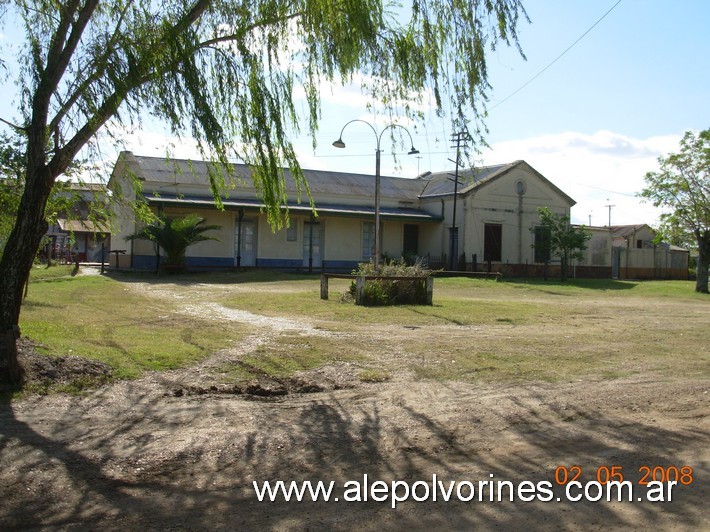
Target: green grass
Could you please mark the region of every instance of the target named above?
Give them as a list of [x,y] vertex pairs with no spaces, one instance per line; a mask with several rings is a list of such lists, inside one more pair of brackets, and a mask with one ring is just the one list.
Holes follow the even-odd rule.
[[697,299],[706,297],[706,295],[696,293],[694,289],[695,283],[691,281],[679,281],[675,280],[661,281],[637,281],[602,279],[568,279],[567,281],[534,279],[509,279],[501,282],[502,286],[559,295],[583,295],[602,294],[612,297],[624,297],[630,295],[640,297],[667,297]]
[[[331,280],[330,300],[319,299],[319,277],[254,270],[244,273],[210,273],[157,277],[152,274],[71,277],[71,267],[52,273],[52,279],[35,269],[21,320],[23,334],[40,343],[48,355],[76,355],[109,363],[116,378],[134,378],[146,371],[189,366],[220,349],[229,347],[256,326],[234,324],[226,320],[193,317],[180,312],[181,301],[212,302],[262,315],[301,320],[332,334],[301,334],[277,332],[255,350],[220,368],[222,381],[241,381],[266,376],[286,380],[298,372],[341,363],[353,364],[356,377],[362,382],[383,382],[406,373],[416,379],[517,382],[534,381],[583,381],[587,379],[613,379],[643,373],[662,379],[684,376],[702,378],[710,377],[710,297],[695,293],[693,282],[584,280],[554,281],[451,278],[435,279],[433,306],[360,307],[340,299],[349,288],[349,280]],[[178,293],[179,298],[154,298],[135,289],[135,280]]]
[[270,346],[259,347],[254,354],[246,356],[243,360],[250,366],[256,368],[269,375],[284,378],[292,377],[296,372],[313,369],[330,363],[357,361],[363,359],[356,351],[345,349],[335,349],[332,342],[319,337],[310,337],[306,339],[298,336],[280,338],[277,348]]
[[71,277],[74,272],[75,274],[75,269],[74,265],[55,265],[48,267],[45,265],[36,265],[31,269],[30,276],[30,282],[38,281],[51,280],[63,277]]
[[59,356],[74,355],[105,362],[114,368],[114,375],[119,378],[133,378],[148,370],[162,370],[189,365],[230,344],[241,336],[241,331],[218,322],[194,318],[177,313],[176,305],[158,301],[128,288],[124,284],[105,277],[88,276],[84,277],[62,277],[54,280],[30,283],[29,295],[24,304],[21,317],[21,327],[23,334],[40,344],[39,352]]
[[487,287],[486,282],[498,288],[502,285],[488,281],[473,280],[468,286],[465,295],[453,279],[435,280],[434,302],[433,306],[411,305],[388,306],[375,308],[355,305],[351,300],[343,300],[341,296],[347,292],[349,282],[341,280],[331,281],[328,301],[320,300],[318,278],[311,278],[291,284],[288,290],[268,292],[257,290],[221,298],[219,302],[226,306],[272,316],[301,316],[339,323],[344,322],[356,324],[395,324],[406,323],[411,325],[446,324],[470,325],[484,323],[495,323],[499,321],[522,322],[529,319],[539,311],[537,305],[511,299],[496,303],[496,313],[492,313],[490,308],[481,303],[487,298],[476,292],[476,287]]
[[223,375],[223,380],[246,380],[263,376],[279,379],[287,379],[293,377],[298,371],[305,371],[331,364],[342,362],[360,363],[367,359],[360,349],[352,346],[350,342],[327,337],[317,336],[306,337],[293,335],[285,335],[257,348],[254,352],[244,357],[237,363],[232,363],[222,366],[219,370]]
[[[220,302],[226,306],[272,316],[288,316],[299,315],[337,322],[345,321],[356,324],[379,323],[407,323],[412,325],[443,324],[447,323],[465,325],[504,323],[523,324],[538,320],[541,315],[553,317],[562,315],[567,311],[554,303],[572,298],[586,298],[592,300],[612,298],[665,298],[704,301],[708,296],[694,293],[692,281],[651,281],[641,282],[602,280],[570,280],[566,281],[518,280],[500,281],[463,278],[444,278],[435,280],[433,306],[406,305],[374,308],[354,305],[351,300],[343,301],[342,295],[347,292],[350,280],[330,280],[329,301],[320,300],[318,278],[312,277],[287,283],[290,289],[265,293],[259,290],[222,298]],[[551,305],[540,305],[541,300],[547,300]]]
[[391,374],[388,370],[380,368],[366,368],[361,370],[358,374],[358,378],[363,382],[376,383],[383,382],[387,381],[391,379]]

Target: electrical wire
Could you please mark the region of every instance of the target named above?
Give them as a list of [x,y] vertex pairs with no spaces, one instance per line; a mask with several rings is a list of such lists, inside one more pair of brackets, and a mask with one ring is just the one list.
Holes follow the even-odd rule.
[[589,33],[608,15],[620,4],[622,0],[618,0],[614,5],[577,39],[552,61],[518,89],[488,109],[489,112],[498,107],[507,101],[525,88],[552,66],[560,59]]

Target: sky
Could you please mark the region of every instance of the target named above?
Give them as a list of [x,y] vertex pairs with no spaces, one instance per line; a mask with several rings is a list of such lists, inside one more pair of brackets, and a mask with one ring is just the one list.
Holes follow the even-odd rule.
[[[656,225],[660,211],[635,196],[644,187],[644,173],[658,169],[657,157],[676,151],[684,131],[710,128],[710,4],[705,0],[522,0],[532,23],[520,22],[519,40],[527,61],[513,48],[500,47],[488,55],[488,75],[492,88],[485,122],[487,147],[482,146],[470,163],[479,166],[524,160],[578,202],[571,210],[572,222],[597,226],[646,223]],[[314,151],[309,136],[293,138],[302,168],[374,174],[376,135],[366,124],[351,123],[342,131],[346,149],[332,147],[346,123],[354,119],[366,120],[379,133],[392,122],[367,111],[366,102],[355,87],[335,87],[322,90],[322,119]],[[416,156],[405,155],[410,146],[392,145],[383,134],[382,175],[413,177],[423,172],[454,171],[455,151],[448,119],[432,116],[417,124],[400,121],[412,135],[413,145],[421,152]],[[146,120],[144,130],[126,135],[123,148],[140,155],[162,156],[169,144],[175,156],[196,157],[190,142],[170,139],[162,128]],[[0,101],[0,116],[7,117],[8,100]],[[106,158],[114,161],[118,150],[106,149]]]

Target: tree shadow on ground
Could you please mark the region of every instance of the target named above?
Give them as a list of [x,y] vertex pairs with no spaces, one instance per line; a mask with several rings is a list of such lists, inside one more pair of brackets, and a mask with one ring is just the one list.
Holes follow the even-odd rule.
[[[568,289],[572,287],[593,291],[616,291],[631,290],[637,286],[638,282],[627,280],[603,279],[569,279],[562,281],[559,279],[551,279],[547,280],[534,278],[506,278],[500,282],[512,285],[516,288],[529,288],[533,287],[538,291],[546,292],[540,288],[545,287],[550,289],[558,287]],[[571,295],[566,292],[549,292],[558,295]]]
[[[2,459],[0,525],[1,529],[137,527],[161,529],[411,529],[536,528],[555,529],[608,527],[643,528],[671,523],[680,528],[703,528],[705,488],[697,482],[678,491],[672,503],[547,502],[489,501],[444,502],[440,493],[436,501],[391,503],[374,501],[344,502],[346,481],[381,480],[431,483],[434,474],[447,486],[450,481],[510,480],[553,481],[556,466],[577,464],[584,468],[584,481],[593,480],[596,467],[622,464],[630,480],[638,481],[638,467],[675,464],[692,449],[707,444],[709,432],[692,426],[670,431],[644,422],[604,415],[582,405],[567,404],[521,387],[518,394],[483,401],[442,385],[438,397],[451,401],[457,416],[429,414],[426,397],[414,402],[391,395],[351,391],[265,403],[234,397],[167,397],[131,382],[102,389],[89,397],[52,398],[49,410],[41,398],[19,406],[9,402],[0,405],[0,455]],[[269,480],[335,481],[337,502],[258,501],[252,485]],[[493,409],[485,414],[498,420],[497,407],[505,402],[498,421],[481,433],[482,408]],[[694,464],[696,478],[708,477],[707,463]],[[115,399],[123,393],[132,398],[128,409]],[[564,496],[560,486],[554,487],[555,498]]]

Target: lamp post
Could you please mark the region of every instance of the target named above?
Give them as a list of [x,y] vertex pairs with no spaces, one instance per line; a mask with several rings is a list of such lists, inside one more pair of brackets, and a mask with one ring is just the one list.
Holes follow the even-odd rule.
[[381,142],[383,133],[388,129],[398,127],[403,129],[408,134],[412,145],[408,155],[414,155],[420,152],[413,147],[413,142],[412,137],[406,127],[398,124],[389,124],[378,133],[374,126],[365,120],[359,119],[355,119],[346,123],[343,127],[339,139],[333,142],[333,146],[337,148],[345,148],[346,146],[342,139],[343,133],[346,127],[353,122],[361,122],[369,126],[375,135],[376,141],[375,191],[375,235],[374,258],[374,269],[375,273],[379,273],[380,239],[380,190]]

